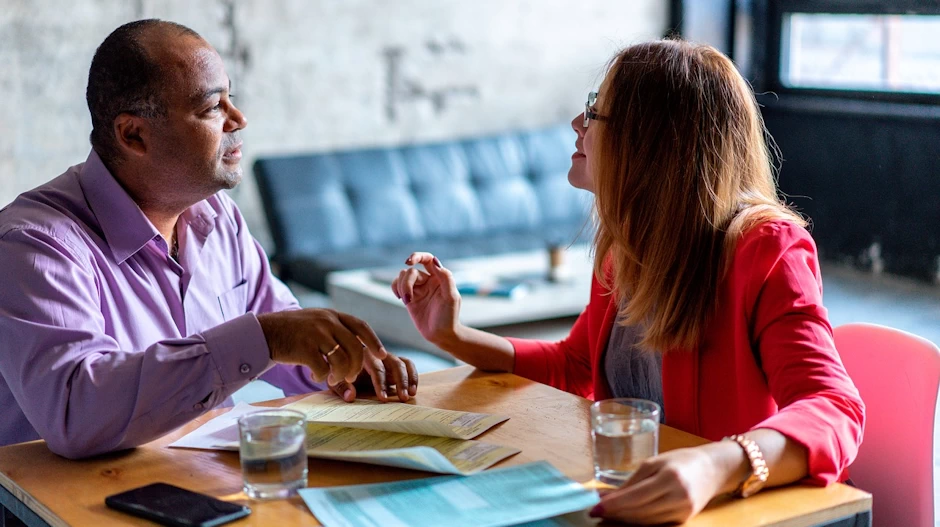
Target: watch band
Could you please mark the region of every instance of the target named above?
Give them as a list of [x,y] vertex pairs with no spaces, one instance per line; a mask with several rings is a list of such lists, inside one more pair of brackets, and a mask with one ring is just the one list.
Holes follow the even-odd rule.
[[736,495],[742,498],[746,498],[758,492],[767,482],[769,475],[769,469],[762,453],[757,443],[745,435],[735,434],[724,438],[733,441],[739,444],[744,451],[747,457],[751,467],[751,473],[738,487],[735,491]]

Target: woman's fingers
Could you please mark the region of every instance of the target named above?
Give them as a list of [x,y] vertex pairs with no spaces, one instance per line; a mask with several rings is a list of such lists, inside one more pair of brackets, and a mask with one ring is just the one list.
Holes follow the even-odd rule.
[[433,272],[434,274],[440,281],[444,290],[448,291],[452,299],[457,299],[460,297],[456,282],[452,272],[448,269],[440,266],[438,261],[438,267]]
[[401,296],[399,292],[399,283],[405,271],[401,271],[397,277],[392,281],[391,288],[396,298],[401,299]]
[[410,265],[422,265],[430,276],[438,276],[443,279],[445,274],[452,276],[449,270],[444,267],[439,259],[430,253],[417,252],[412,254],[406,262]]
[[414,288],[420,276],[420,272],[416,268],[411,268],[404,271],[399,286],[400,297],[407,306],[414,298]]
[[633,483],[605,495],[601,500],[600,505],[604,512],[604,517],[619,517],[623,515],[633,520],[636,514],[644,515],[654,509],[659,509],[658,502],[671,490],[661,473],[657,472],[639,480],[632,479]]
[[414,252],[405,260],[405,264],[411,266],[420,265],[424,265],[426,267],[434,262],[435,258],[433,254],[426,252]]
[[[391,286],[393,293],[398,299],[403,299],[404,293],[404,285],[407,280],[407,277],[416,269],[411,268],[402,270],[392,283]],[[419,270],[419,277],[415,282],[415,286],[423,285],[429,277],[426,273],[421,273]]]

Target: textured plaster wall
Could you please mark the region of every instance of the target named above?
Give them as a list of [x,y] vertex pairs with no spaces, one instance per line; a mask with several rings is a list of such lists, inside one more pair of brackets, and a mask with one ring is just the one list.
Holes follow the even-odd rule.
[[255,235],[266,245],[269,240],[251,172],[252,159],[261,155],[419,142],[471,136],[569,121],[582,107],[586,92],[599,82],[606,61],[620,46],[661,36],[668,21],[668,0],[55,0],[0,0],[0,206],[85,159],[89,149],[90,120],[84,100],[87,70],[96,46],[118,25],[137,18],[156,17],[181,22],[202,34],[223,55],[239,105],[248,117],[244,151],[245,180],[232,194],[241,206]]

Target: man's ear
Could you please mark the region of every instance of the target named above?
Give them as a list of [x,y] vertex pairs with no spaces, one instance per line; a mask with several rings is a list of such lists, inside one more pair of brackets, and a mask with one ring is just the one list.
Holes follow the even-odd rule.
[[116,141],[116,145],[125,158],[138,157],[146,155],[151,147],[150,142],[150,126],[146,119],[127,113],[121,113],[115,119],[113,124]]

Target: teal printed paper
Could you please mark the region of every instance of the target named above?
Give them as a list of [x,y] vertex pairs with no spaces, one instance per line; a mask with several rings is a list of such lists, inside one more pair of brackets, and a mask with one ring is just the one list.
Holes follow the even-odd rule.
[[307,506],[325,527],[436,527],[442,525],[453,527],[499,527],[534,522],[538,526],[576,525],[567,519],[539,521],[591,507],[599,501],[598,494],[567,478],[546,461],[486,471],[466,477],[446,476],[390,483],[323,488],[307,488],[299,491]]

